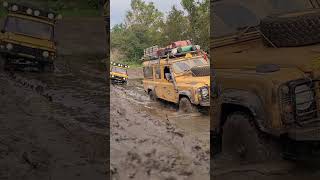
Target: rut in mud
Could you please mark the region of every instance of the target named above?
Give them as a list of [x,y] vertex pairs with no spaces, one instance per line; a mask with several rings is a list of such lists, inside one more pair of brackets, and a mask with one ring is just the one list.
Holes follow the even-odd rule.
[[[105,179],[108,170],[106,166],[106,156],[108,140],[108,130],[106,121],[108,116],[107,107],[106,71],[105,63],[100,60],[105,58],[105,41],[101,38],[105,36],[103,21],[98,18],[82,18],[77,19],[67,19],[59,24],[57,31],[59,46],[59,56],[55,63],[56,69],[54,73],[21,72],[17,71],[11,72],[0,70],[0,143],[0,179],[101,179]],[[91,38],[87,34],[95,34],[101,37]],[[101,45],[96,48],[90,48],[96,46]]]
[[151,102],[142,87],[141,80],[137,79],[130,79],[127,86],[111,86],[111,108],[110,112],[111,120],[111,143],[111,171],[113,180],[138,179],[173,179],[209,179],[209,156],[210,152],[209,145],[209,119],[208,115],[198,114],[185,115],[177,113],[176,106],[162,102]]

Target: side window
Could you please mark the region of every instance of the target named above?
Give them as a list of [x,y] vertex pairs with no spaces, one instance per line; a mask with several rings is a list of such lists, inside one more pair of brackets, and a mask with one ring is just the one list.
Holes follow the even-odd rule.
[[161,79],[161,71],[160,66],[156,66],[155,74],[156,78],[157,79]]
[[148,79],[153,79],[153,67],[145,67],[143,68],[144,76],[147,80]]

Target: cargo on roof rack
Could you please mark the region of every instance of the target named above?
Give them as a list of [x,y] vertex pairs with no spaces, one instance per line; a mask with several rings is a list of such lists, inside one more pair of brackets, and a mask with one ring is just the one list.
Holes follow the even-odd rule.
[[8,12],[12,13],[21,14],[29,16],[31,16],[43,19],[50,21],[55,21],[62,18],[62,15],[55,12],[51,10],[47,9],[39,8],[32,5],[25,3],[21,3],[3,1],[3,6]]

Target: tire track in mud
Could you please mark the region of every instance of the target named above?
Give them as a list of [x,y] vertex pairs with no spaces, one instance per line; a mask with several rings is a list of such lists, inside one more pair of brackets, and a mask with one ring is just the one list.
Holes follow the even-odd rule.
[[[207,145],[189,132],[176,126],[170,115],[174,110],[170,111],[154,103],[149,101],[142,88],[135,82],[131,80],[127,86],[112,86],[111,89],[111,154],[111,165],[112,177],[114,180],[137,179],[169,179],[167,180],[184,179],[188,180],[197,179],[209,179],[209,149]],[[163,119],[158,116],[152,114],[149,109],[154,110],[154,108],[163,108],[163,112],[167,118]]]

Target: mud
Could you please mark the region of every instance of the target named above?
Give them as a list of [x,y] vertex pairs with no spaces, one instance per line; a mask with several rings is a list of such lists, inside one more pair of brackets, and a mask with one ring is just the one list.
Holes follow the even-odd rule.
[[256,163],[255,164],[241,163],[239,165],[239,161],[235,161],[229,158],[228,154],[221,154],[211,161],[213,179],[220,180],[253,180],[257,179],[262,180],[281,180],[290,179],[294,180],[303,179],[307,179],[314,180],[319,179],[320,175],[319,166],[320,168],[320,163],[310,162],[294,161],[284,160],[280,158],[276,160],[275,159],[271,159],[268,161]]
[[[106,179],[107,170],[106,165],[106,151],[108,147],[107,109],[106,76],[105,62],[100,61],[105,57],[104,43],[104,26],[100,18],[84,18],[80,19],[69,19],[62,21],[58,28],[59,57],[55,63],[56,69],[54,73],[21,72],[17,71],[9,72],[0,69],[0,164],[0,179],[97,179]],[[101,36],[90,39],[88,34]],[[91,48],[98,45],[98,48]],[[72,44],[76,42],[76,46]]]
[[111,108],[110,112],[111,120],[111,137],[110,141],[111,149],[111,163],[112,179],[116,180],[135,179],[148,179],[159,180],[166,179],[171,180],[190,179],[209,179],[209,164],[210,160],[209,137],[209,116],[201,113],[188,115],[179,114],[175,105],[163,102],[151,102],[143,89],[140,75],[133,76],[140,73],[130,69],[129,74],[130,79],[127,86],[111,86]]

